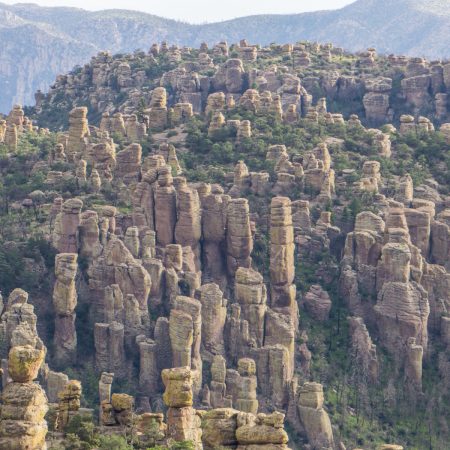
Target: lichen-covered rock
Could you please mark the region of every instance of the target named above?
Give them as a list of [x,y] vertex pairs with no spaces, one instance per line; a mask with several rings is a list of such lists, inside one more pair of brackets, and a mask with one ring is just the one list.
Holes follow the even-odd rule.
[[243,415],[238,415],[238,427],[236,432],[236,436],[239,444],[239,448],[250,448],[245,446],[260,446],[263,448],[269,445],[280,445],[280,448],[286,448],[285,444],[288,442],[288,436],[283,427],[284,418],[284,414],[277,412],[275,412],[269,415],[263,414],[259,414],[255,417],[251,417]]
[[65,427],[69,422],[72,417],[77,414],[80,408],[80,401],[82,388],[81,387],[81,383],[77,380],[70,380],[62,391],[58,395],[59,400],[58,409],[58,413],[56,421],[56,429],[60,431],[64,431]]
[[128,426],[132,424],[132,415],[134,404],[134,398],[128,394],[124,394],[114,393],[111,398],[111,404],[114,411],[114,415],[116,420],[120,425],[124,426]]
[[163,396],[164,401],[167,406],[171,408],[181,408],[191,406],[193,405],[193,398],[192,387],[193,381],[191,369],[188,367],[178,367],[173,369],[166,369],[162,371],[162,378],[166,389]]
[[0,448],[4,449],[17,450],[29,449],[32,450],[43,450],[47,449],[45,440],[47,432],[47,423],[44,418],[48,410],[47,398],[42,388],[37,384],[30,380],[26,382],[19,382],[15,381],[7,384],[2,393],[2,405],[0,415]]
[[28,345],[27,346],[21,347],[17,346],[12,348],[9,353],[8,364],[8,372],[13,381],[17,383],[28,383],[32,381],[37,377],[39,369],[43,362],[45,355],[45,351],[42,349],[36,349]]
[[193,384],[193,374],[189,367],[179,367],[172,369],[165,369],[162,373],[162,378],[166,389],[163,396],[164,402],[169,408],[167,414],[167,436],[177,441],[193,441],[196,450],[202,449],[201,442],[201,420],[199,416],[192,407],[193,401],[193,394],[192,390]]
[[210,450],[230,448],[235,448],[237,441],[236,435],[238,411],[230,408],[218,408],[207,412],[202,418],[202,441],[205,450]]

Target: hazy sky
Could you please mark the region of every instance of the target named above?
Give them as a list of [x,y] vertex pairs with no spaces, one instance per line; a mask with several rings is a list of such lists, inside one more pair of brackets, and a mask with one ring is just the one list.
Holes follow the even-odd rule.
[[[281,14],[297,13],[322,9],[337,9],[351,3],[356,0],[227,0],[223,1],[218,0],[120,0],[30,0],[22,3],[35,3],[45,6],[73,6],[91,10],[108,9],[131,9],[144,11],[156,15],[197,23],[224,20],[241,16],[266,13]],[[11,4],[20,3],[16,0],[0,0],[0,2]]]

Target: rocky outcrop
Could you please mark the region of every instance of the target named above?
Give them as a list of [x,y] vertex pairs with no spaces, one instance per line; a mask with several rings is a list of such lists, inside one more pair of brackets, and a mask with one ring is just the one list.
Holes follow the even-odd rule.
[[78,229],[79,253],[82,257],[86,257],[90,261],[97,257],[101,254],[102,248],[100,241],[100,234],[98,213],[94,211],[88,210],[81,213],[81,220]]
[[113,285],[118,285],[125,299],[129,295],[133,295],[137,300],[139,309],[144,313],[147,309],[147,303],[152,284],[150,276],[139,260],[135,259],[122,241],[113,237],[107,242],[102,255],[94,261],[93,265],[89,267],[89,287],[98,301],[96,305],[96,313],[97,317],[101,318],[105,310],[104,301],[104,291],[105,287]]
[[248,325],[249,337],[257,347],[262,347],[264,340],[264,335],[265,317],[267,309],[267,292],[262,275],[251,269],[241,267],[236,271],[235,284],[235,299],[240,305],[241,318],[247,321]]
[[315,383],[306,383],[299,388],[297,409],[300,421],[305,433],[312,448],[334,448],[334,439],[330,420],[328,415],[323,406],[324,398],[322,385]]
[[55,428],[60,431],[64,431],[65,427],[69,422],[78,412],[80,408],[80,401],[82,388],[80,382],[76,380],[71,380],[65,387],[58,395],[59,399],[58,408],[58,412],[56,420]]
[[295,299],[296,291],[293,283],[295,274],[294,257],[294,236],[292,218],[291,202],[289,198],[279,197],[275,197],[272,201],[271,206],[270,225],[270,269],[271,291],[271,307],[275,310],[286,312],[289,315],[296,321],[296,316],[297,312]]
[[165,386],[165,390],[163,398],[165,403],[168,408],[167,415],[167,436],[176,441],[192,441],[196,450],[202,449],[201,438],[202,434],[201,429],[201,421],[200,417],[192,406],[193,404],[193,397],[192,388],[193,380],[191,370],[187,367],[178,367],[178,368],[162,370],[162,378]]
[[227,312],[227,300],[223,298],[222,292],[217,284],[204,284],[200,289],[201,316],[202,328],[202,354],[203,358],[208,359],[216,355],[224,355],[225,350],[224,339],[224,330]]
[[216,136],[218,131],[222,129],[225,125],[226,121],[224,116],[221,111],[216,111],[212,116],[208,130],[208,136],[210,137],[214,137]]
[[114,377],[114,374],[105,372],[103,372],[100,377],[99,384],[99,401],[100,405],[99,420],[100,425],[104,425],[106,426],[115,424],[114,418],[112,414],[111,395],[111,388]]
[[[136,142],[134,143],[140,142],[144,140],[147,134],[147,123],[138,121],[138,116],[135,114],[131,114],[127,119],[125,124],[127,137],[130,142]],[[162,127],[166,125],[161,125]],[[167,111],[166,114],[167,117]],[[164,118],[164,116],[161,117]]]
[[118,378],[124,377],[127,371],[125,347],[125,328],[123,324],[115,321],[108,323],[96,323],[94,326],[94,338],[95,354],[96,368],[100,371],[114,371]]
[[182,183],[177,190],[177,220],[174,232],[175,242],[183,247],[189,246],[192,250],[195,256],[195,266],[197,270],[200,270],[200,240],[202,232],[201,227],[200,202],[198,192],[194,189],[189,188],[186,183]]
[[65,387],[69,381],[69,377],[65,374],[61,372],[57,372],[49,370],[46,376],[46,384],[45,388],[48,398],[49,403],[58,403],[58,395]]
[[77,272],[77,263],[78,255],[70,253],[59,253],[55,259],[55,270],[56,280],[53,293],[53,303],[55,314],[55,325],[54,344],[55,358],[59,364],[66,364],[76,358],[77,339],[75,325],[75,310],[77,303],[77,294],[75,284],[75,279]]
[[401,81],[402,92],[407,102],[417,109],[419,109],[429,102],[431,100],[429,90],[431,83],[431,77],[427,74],[420,74],[422,75],[413,76],[405,78]]
[[366,80],[365,85],[367,93],[364,95],[363,102],[367,119],[374,122],[382,123],[389,119],[389,99],[392,88],[392,79],[383,77]]
[[213,194],[210,193],[201,198],[202,208],[202,236],[203,240],[202,245],[203,275],[206,280],[210,280],[218,284],[222,289],[225,288],[227,268],[223,249],[226,236],[226,227],[229,196]]
[[259,404],[257,398],[256,392],[257,386],[256,368],[255,361],[249,358],[241,358],[238,362],[238,371],[239,377],[237,383],[235,408],[241,411],[248,413],[257,414]]
[[2,312],[0,320],[0,350],[1,357],[7,359],[11,347],[15,345],[19,346],[30,345],[34,348],[45,351],[45,347],[38,335],[37,330],[37,317],[34,311],[34,306],[28,302],[28,293],[19,288],[13,290],[9,296],[6,305],[3,305],[3,301],[0,302],[0,308]]
[[304,305],[306,309],[313,319],[320,321],[324,321],[328,320],[332,304],[331,300],[328,293],[324,291],[322,287],[318,285],[313,285],[305,296],[304,299]]
[[14,124],[8,124],[5,129],[3,141],[7,147],[11,152],[13,152],[17,151],[18,145],[18,133],[17,126]]
[[370,382],[374,383],[378,381],[379,371],[379,362],[378,362],[376,346],[372,341],[363,319],[359,317],[349,317],[348,319],[350,328],[351,340],[354,359],[360,373],[364,378],[366,377]]
[[173,361],[173,367],[182,367],[187,366],[191,368],[196,375],[195,384],[195,390],[197,394],[201,386],[202,362],[200,353],[202,337],[201,333],[202,329],[201,302],[192,298],[181,296],[177,296],[174,307],[171,311],[169,322],[170,337],[172,349]]
[[[254,422],[253,421],[251,416],[244,417],[239,416],[238,421],[238,427],[236,432],[239,448],[247,446],[251,448],[256,446],[263,447],[269,445],[282,449],[287,449],[288,436],[283,427],[284,415],[277,412],[275,412],[269,415],[263,414],[259,414]],[[245,420],[240,421],[241,418]]]
[[111,396],[111,411],[115,421],[115,424],[121,425],[122,428],[132,426],[134,403],[134,398],[128,394],[116,393]]
[[159,130],[166,128],[168,121],[167,96],[167,90],[163,87],[157,87],[152,94],[150,105],[150,109],[148,110],[149,120],[149,128]]
[[236,437],[237,419],[239,412],[230,408],[218,408],[206,412],[206,413],[202,418],[202,438],[203,448],[206,450],[211,450],[219,448],[236,448],[238,442]]
[[237,199],[233,199],[228,202],[227,217],[227,233],[226,237],[227,247],[227,266],[229,275],[233,277],[238,267],[250,267],[251,263],[251,253],[253,249],[253,240],[250,222],[248,200],[241,198]]
[[422,392],[422,365],[424,349],[422,345],[417,345],[415,338],[410,338],[407,343],[406,349],[405,364],[405,383],[411,394],[415,395]]
[[70,112],[69,119],[69,134],[66,151],[67,157],[69,161],[74,161],[77,157],[77,155],[83,154],[86,149],[86,143],[85,138],[89,135],[89,131],[87,117],[87,113],[88,111],[86,107],[77,107]]
[[211,407],[216,408],[232,407],[232,397],[227,393],[226,378],[227,374],[226,361],[224,357],[220,355],[216,355],[213,359],[211,365],[211,372],[210,393],[210,403]]
[[61,253],[78,253],[78,228],[80,224],[81,216],[81,211],[83,203],[80,199],[74,198],[63,202],[61,211],[56,218],[52,237],[54,247]]
[[155,216],[155,227],[157,244],[163,246],[174,243],[174,237],[176,221],[176,191],[173,185],[173,180],[170,166],[164,166],[159,170],[158,185],[155,191],[155,210],[159,211]]
[[158,346],[156,342],[143,336],[138,336],[137,341],[139,349],[140,362],[139,367],[139,389],[148,396],[153,395],[157,392],[158,388],[159,376],[160,376],[157,363],[157,356]]
[[[402,61],[386,60],[371,49],[359,56],[358,73],[342,49],[306,43],[260,48],[243,43],[231,49],[252,64],[212,54],[204,44],[201,51],[165,44],[118,59],[104,54],[80,70],[89,89],[94,114],[106,108],[100,127],[88,126],[84,112],[72,112],[70,132],[56,135],[47,161],[36,161],[36,153],[23,168],[46,178],[44,192],[32,192],[6,206],[13,211],[29,211],[33,224],[49,211],[49,218],[38,229],[50,234],[57,251],[53,300],[56,324],[50,362],[66,367],[83,355],[76,353],[75,310],[77,303],[76,282],[86,322],[78,331],[90,325],[94,344],[87,356],[101,375],[100,386],[100,422],[114,434],[133,425],[142,446],[171,445],[171,440],[191,437],[200,448],[200,419],[209,413],[193,411],[193,403],[210,408],[236,408],[210,414],[211,423],[205,422],[206,445],[241,448],[287,448],[280,415],[260,416],[257,411],[286,410],[294,427],[308,439],[310,448],[333,448],[330,420],[323,408],[323,388],[307,381],[298,389],[297,375],[309,380],[314,373],[312,350],[321,349],[315,334],[330,317],[335,299],[334,282],[339,276],[339,295],[349,310],[350,381],[358,389],[368,383],[385,388],[375,342],[388,353],[414,395],[422,391],[422,361],[428,350],[428,332],[440,340],[439,371],[446,372],[444,349],[448,344],[449,278],[447,272],[450,239],[447,196],[430,175],[414,188],[417,173],[406,174],[397,158],[386,161],[392,152],[404,154],[403,141],[416,151],[416,142],[434,138],[431,120],[418,115],[402,117],[400,131],[387,124],[382,131],[364,128],[366,123],[397,118],[398,78],[404,70],[407,78],[430,76],[430,97],[443,88],[439,63],[405,60],[394,81],[381,78],[385,61],[392,77]],[[46,351],[36,332],[36,317],[27,304],[25,292],[14,291],[5,308],[0,302],[0,348],[3,358],[11,346],[26,345]],[[54,402],[56,390],[63,391],[60,407],[60,431],[79,408],[79,393],[69,380],[43,365],[40,374]],[[348,120],[327,110],[351,98],[350,109],[364,97],[365,119],[352,114]],[[161,406],[161,369],[167,374],[168,427],[162,415],[148,412]],[[112,378],[136,385],[136,412],[132,396],[111,393]],[[32,126],[17,108],[10,118],[25,143]],[[291,57],[298,51],[320,68],[292,73]],[[26,266],[39,274],[48,269],[45,260],[28,258],[29,247],[17,242],[4,245],[27,250]],[[78,70],[65,79],[68,102],[73,100]],[[299,330],[298,302],[306,313],[308,330]],[[209,426],[226,427],[226,443]],[[89,209],[82,212],[83,202],[75,198],[63,201],[75,189]],[[166,72],[150,82],[149,75],[154,69]],[[266,64],[274,55],[287,66]],[[200,156],[203,144],[212,146],[212,153]],[[8,166],[23,156],[8,154]],[[306,88],[319,97],[314,106]],[[213,168],[211,157],[224,150]],[[67,158],[69,145],[79,147]],[[369,209],[354,216],[361,204]],[[140,72],[135,71],[137,59],[142,63]],[[349,72],[340,73],[342,60]],[[9,381],[5,361],[3,379]],[[433,75],[422,73],[433,66]],[[77,278],[78,254],[81,274]],[[297,299],[297,286],[304,291]],[[160,62],[173,65],[169,71]],[[177,395],[190,397],[178,402]],[[184,176],[196,176],[191,183]]]
[[[369,323],[376,327],[381,344],[394,356],[397,366],[404,366],[406,375],[410,383],[420,391],[421,385],[422,355],[427,352],[428,338],[428,328],[433,329],[437,323],[435,318],[429,324],[430,306],[434,317],[438,308],[436,301],[441,295],[440,270],[436,270],[432,265],[424,264],[424,258],[429,254],[430,232],[430,220],[434,213],[434,208],[430,211],[428,204],[418,202],[417,209],[403,208],[398,202],[386,210],[386,223],[377,215],[367,212],[360,213],[356,218],[355,231],[348,234],[342,266],[340,294],[344,295],[352,312],[359,317],[349,319],[352,337],[352,346],[359,371],[373,381],[377,379],[378,365],[376,351],[364,322]],[[362,301],[363,296],[368,295],[378,299],[373,308]],[[372,321],[374,311],[376,320]]]
[[235,448],[245,450],[273,449],[288,450],[288,436],[284,429],[284,414],[277,412],[270,414],[262,414],[254,415],[250,413],[244,413],[228,408],[221,408],[209,411],[202,417],[202,421],[203,435],[202,434],[203,448],[206,450],[211,450],[221,448]]
[[44,418],[48,410],[47,398],[45,393],[39,384],[33,382],[44,359],[45,351],[35,349],[30,346],[13,347],[9,354],[8,371],[12,381],[6,385],[2,393],[2,404],[0,412],[0,447],[5,449],[18,450],[28,449],[37,450],[43,450],[47,449],[45,441],[47,432],[47,424]]
[[88,153],[89,158],[91,159],[95,169],[98,173],[102,182],[111,183],[113,176],[113,172],[117,164],[115,146],[113,140],[104,138],[101,142],[89,146]]
[[115,177],[121,179],[126,185],[137,182],[139,178],[141,165],[142,161],[142,147],[138,144],[132,144],[127,147],[121,151],[116,154],[116,164]]
[[417,345],[421,345],[426,348],[428,339],[427,322],[430,310],[426,291],[418,284],[409,281],[411,258],[411,252],[406,244],[398,244],[392,243],[383,247],[381,261],[378,271],[383,270],[384,282],[378,294],[378,298],[375,310],[378,316],[378,326],[384,345],[393,353],[401,353],[411,336],[416,339]]

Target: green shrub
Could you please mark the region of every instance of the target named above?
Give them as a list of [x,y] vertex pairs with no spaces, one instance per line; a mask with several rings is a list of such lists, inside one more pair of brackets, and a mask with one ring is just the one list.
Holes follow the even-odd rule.
[[133,446],[129,445],[125,438],[122,436],[114,435],[109,436],[100,436],[99,441],[98,450],[133,450]]
[[170,450],[195,450],[195,446],[193,442],[191,441],[184,441],[180,442],[177,442],[171,445]]

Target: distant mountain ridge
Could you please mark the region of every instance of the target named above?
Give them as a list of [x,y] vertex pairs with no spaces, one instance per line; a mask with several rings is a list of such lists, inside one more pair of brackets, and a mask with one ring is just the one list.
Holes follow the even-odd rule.
[[323,11],[293,15],[256,15],[213,24],[194,25],[134,11],[114,10],[91,12],[80,9],[63,7],[47,8],[32,4],[0,5],[0,111],[7,112],[13,103],[33,104],[33,94],[38,89],[46,90],[57,74],[66,72],[76,65],[85,63],[100,50],[107,50],[113,53],[132,51],[139,48],[145,50],[154,42],[165,40],[171,43],[198,47],[204,41],[212,44],[221,40],[226,40],[231,43],[246,38],[250,43],[268,44],[272,42],[283,43],[307,39],[322,42],[331,42],[352,51],[362,50],[372,46],[382,53],[391,53],[420,56],[436,59],[450,57],[450,0],[359,0],[346,7],[332,11]]

